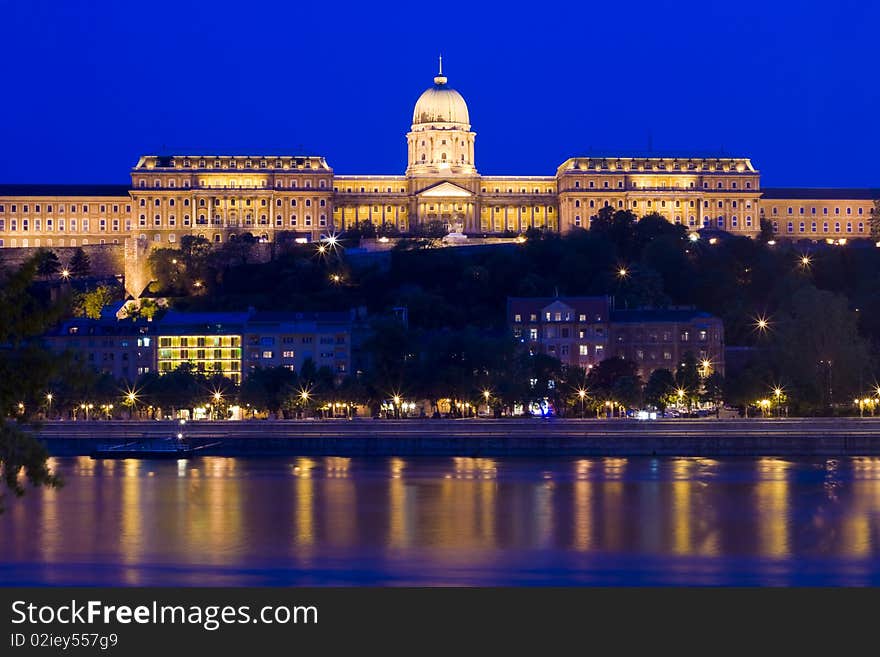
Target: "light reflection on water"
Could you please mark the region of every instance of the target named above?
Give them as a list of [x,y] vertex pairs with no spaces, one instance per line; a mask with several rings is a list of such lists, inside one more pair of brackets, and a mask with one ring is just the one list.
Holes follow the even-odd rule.
[[880,584],[880,458],[812,460],[667,458],[663,459],[585,458],[535,461],[479,458],[425,459],[294,458],[269,460],[208,457],[193,461],[96,461],[83,457],[53,459],[52,465],[67,483],[61,490],[31,490],[23,500],[10,500],[7,512],[0,517],[0,584],[210,585],[281,584],[502,584]]

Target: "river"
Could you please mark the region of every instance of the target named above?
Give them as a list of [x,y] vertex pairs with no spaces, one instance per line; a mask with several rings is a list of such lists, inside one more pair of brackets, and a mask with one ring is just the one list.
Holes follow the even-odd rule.
[[450,458],[203,458],[187,461],[95,461],[87,457],[52,458],[52,464],[66,484],[57,490],[29,490],[23,499],[6,498],[6,511],[0,517],[0,582],[4,585],[212,586],[267,585],[880,585],[880,458],[810,459],[754,458],[571,458],[550,460]]

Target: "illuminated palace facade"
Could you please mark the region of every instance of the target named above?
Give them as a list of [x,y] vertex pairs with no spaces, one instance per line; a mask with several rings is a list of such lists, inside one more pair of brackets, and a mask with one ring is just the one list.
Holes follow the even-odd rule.
[[221,243],[247,232],[270,242],[281,230],[308,241],[368,221],[377,226],[387,223],[406,233],[415,225],[441,220],[454,231],[473,235],[519,233],[532,227],[559,232],[590,227],[591,219],[604,207],[630,210],[639,216],[655,212],[690,229],[711,228],[754,237],[760,230],[760,218],[769,220],[780,237],[816,239],[869,237],[871,218],[880,189],[761,189],[759,172],[746,157],[585,156],[569,158],[550,176],[485,176],[478,173],[468,107],[461,95],[449,86],[441,68],[432,85],[417,99],[407,140],[407,167],[404,175],[337,175],[321,156],[145,155],[133,167],[130,185],[0,185],[0,247],[73,246],[122,243],[131,238],[146,247],[174,245],[184,235],[198,235]]

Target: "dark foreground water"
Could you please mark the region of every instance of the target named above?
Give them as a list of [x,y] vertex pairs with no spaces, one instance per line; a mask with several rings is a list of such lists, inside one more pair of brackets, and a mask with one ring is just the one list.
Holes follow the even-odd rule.
[[55,491],[29,491],[24,500],[7,499],[7,512],[0,517],[0,584],[13,585],[609,585],[670,584],[849,585],[880,584],[880,458],[827,460],[666,458],[601,458],[552,460],[281,458],[273,460],[210,457],[192,461],[95,461],[82,457],[52,460],[67,486]]

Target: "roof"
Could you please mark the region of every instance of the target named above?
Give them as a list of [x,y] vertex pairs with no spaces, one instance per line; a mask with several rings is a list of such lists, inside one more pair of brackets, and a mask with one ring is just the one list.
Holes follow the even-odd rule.
[[681,308],[672,308],[668,309],[651,309],[617,310],[611,311],[611,323],[639,323],[662,322],[688,322],[698,320],[721,320],[710,313],[692,308],[685,309]]
[[56,328],[48,332],[47,336],[85,336],[118,335],[141,335],[155,333],[155,322],[148,322],[144,319],[119,321],[115,317],[103,316],[99,319],[93,319],[84,317],[74,318],[64,321]]
[[192,330],[203,331],[211,333],[228,333],[234,330],[241,331],[251,315],[249,312],[185,312],[169,310],[161,319],[157,320],[161,332],[173,332],[178,333],[182,331]]
[[[204,161],[205,169],[226,172],[232,171],[243,174],[255,174],[272,170],[281,170],[294,173],[298,171],[311,172],[321,171],[330,172],[331,170],[323,156],[313,155],[246,154],[191,153],[189,154],[158,154],[141,156],[133,169],[143,170],[188,169],[201,170],[200,162]],[[224,166],[214,167],[214,161],[225,162]],[[250,167],[244,166],[247,161],[252,162]],[[264,162],[266,166],[258,166]]]
[[570,307],[578,314],[585,314],[593,321],[607,321],[611,305],[610,298],[605,296],[595,296],[565,297],[557,296],[555,297],[508,297],[508,315],[537,312],[556,303]]
[[90,196],[115,197],[124,197],[128,200],[130,187],[126,185],[106,184],[0,184],[0,197],[13,197],[22,196],[45,197]]
[[261,311],[253,313],[249,320],[249,324],[260,323],[284,323],[307,322],[350,322],[352,318],[351,313],[346,311],[334,312],[295,312],[273,311]]
[[762,199],[823,200],[873,200],[880,199],[880,189],[876,188],[762,188]]

